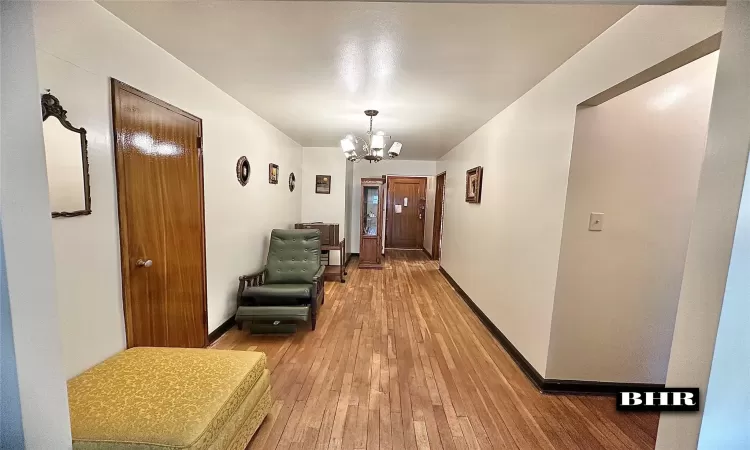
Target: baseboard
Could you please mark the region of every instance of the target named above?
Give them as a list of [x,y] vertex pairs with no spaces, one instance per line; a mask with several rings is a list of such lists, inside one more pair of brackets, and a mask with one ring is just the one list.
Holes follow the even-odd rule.
[[539,389],[542,390],[544,379],[536,370],[497,327],[471,299],[455,281],[445,270],[442,266],[438,269],[464,301],[474,312],[487,329],[495,338],[507,352],[533,384]]
[[615,395],[618,391],[637,390],[649,390],[664,388],[665,384],[604,382],[573,380],[545,379],[539,373],[497,327],[483,312],[447,272],[441,265],[439,271],[481,321],[487,329],[506,351],[529,380],[542,392],[548,394],[577,394],[600,395]]
[[425,249],[427,248],[422,247],[423,254],[424,253],[427,257],[427,258],[431,260],[433,259],[431,254]]
[[638,390],[643,390],[647,391],[664,388],[665,384],[604,382],[592,381],[544,379],[542,386],[542,392],[552,394],[577,394],[600,395],[616,395],[619,391]]
[[233,315],[213,331],[208,335],[209,341],[209,345],[212,344],[235,325],[235,320]]
[[345,263],[345,267],[347,267],[351,260],[355,257],[359,257],[359,253],[358,252],[356,253],[349,253],[346,259]]

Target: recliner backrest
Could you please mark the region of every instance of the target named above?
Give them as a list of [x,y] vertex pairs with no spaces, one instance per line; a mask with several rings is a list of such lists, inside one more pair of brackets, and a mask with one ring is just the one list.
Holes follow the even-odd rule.
[[320,231],[316,229],[302,229],[288,230],[274,229],[271,234],[265,280],[265,284],[304,284],[313,282],[313,278],[320,267],[320,254],[321,244]]

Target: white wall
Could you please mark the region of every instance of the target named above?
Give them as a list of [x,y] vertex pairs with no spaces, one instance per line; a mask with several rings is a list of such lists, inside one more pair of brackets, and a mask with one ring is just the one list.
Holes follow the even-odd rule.
[[713,356],[709,381],[705,396],[699,444],[699,448],[708,450],[717,449],[750,449],[750,387],[747,383],[750,379],[750,309],[750,277],[746,274],[750,273],[750,173],[746,173],[744,186],[724,297]]
[[[438,163],[438,172],[447,171],[441,263],[446,270],[534,367],[540,374],[545,375],[569,167],[572,145],[576,105],[592,96],[718,32],[723,23],[723,7],[639,6],[581,50],[528,92],[444,156]],[[482,204],[471,204],[464,202],[465,170],[479,165],[484,166]]]
[[[432,161],[389,159],[376,163],[371,163],[363,161],[354,164],[353,182],[352,191],[352,213],[350,217],[350,230],[352,237],[352,252],[359,253],[359,241],[360,233],[359,226],[360,222],[359,217],[361,202],[361,178],[368,177],[379,177],[384,175],[405,176],[434,176],[436,173],[436,162]],[[383,205],[385,209],[385,201]]]
[[[747,273],[742,267],[747,258],[747,233],[740,237],[746,229],[746,205],[742,204],[742,215],[738,224],[737,217],[750,147],[750,13],[750,0],[727,2],[726,16],[711,112],[705,158],[701,172],[697,200],[684,271],[666,384],[673,387],[690,386],[699,387],[706,400],[701,412],[688,414],[663,414],[660,420],[656,448],[662,450],[695,448],[700,434],[700,448],[708,450],[747,448],[750,395],[748,388],[748,354],[750,350]],[[717,341],[720,311],[721,315],[720,335]],[[732,258],[731,269],[729,273],[730,253]]]
[[[5,264],[5,257],[2,240],[2,224],[0,221],[0,418],[0,448],[24,448],[20,399],[15,351],[15,345],[13,337],[12,322]],[[3,28],[6,24],[0,19],[0,54],[4,53],[7,47],[2,45],[4,41],[7,46],[9,41],[5,34]],[[3,123],[2,118],[5,108],[0,108],[0,127]],[[0,87],[0,104],[4,104],[1,99],[5,94]],[[2,83],[2,67],[0,67],[0,86]],[[0,155],[2,152],[2,141],[0,137]],[[2,170],[0,169],[0,184],[2,183]],[[2,168],[2,157],[0,157],[0,168]],[[0,215],[2,210],[0,204]]]
[[23,430],[17,369],[9,296],[5,266],[5,257],[2,240],[2,230],[0,225],[0,418],[0,449],[24,448]]
[[[286,181],[291,170],[301,175],[301,147],[229,96],[94,2],[79,2],[35,2],[35,18],[40,88],[49,88],[67,110],[70,122],[88,130],[93,215],[71,219],[56,219],[53,223],[55,255],[66,376],[70,377],[123,349],[125,345],[122,306],[119,242],[110,112],[109,76],[116,78],[202,118],[204,139],[204,181],[209,332],[234,314],[237,277],[260,268],[264,262],[269,233],[274,228],[288,228],[300,219],[302,184],[291,194]],[[236,181],[235,168],[237,159],[243,154],[249,159],[252,171],[249,183],[244,188]],[[270,185],[267,178],[268,164],[274,162],[280,166],[279,185]]]
[[[665,383],[675,318],[700,170],[704,155],[709,113],[718,58],[717,51],[595,107],[579,109],[576,120],[552,323],[546,378],[555,379],[641,383]],[[588,231],[590,212],[604,212],[603,231]]]
[[[346,230],[346,190],[347,162],[340,148],[336,147],[303,147],[302,152],[303,158],[302,175],[298,181],[297,189],[301,189],[302,203],[301,222],[311,222],[339,223],[339,238],[343,238]],[[331,194],[319,194],[315,192],[315,185],[316,175],[331,175]],[[340,265],[340,251],[330,251],[330,265]]]
[[425,222],[423,242],[423,248],[432,256],[432,242],[434,221],[435,203],[436,176],[427,176],[426,197]]
[[[0,216],[5,262],[3,298],[8,300],[12,326],[14,353],[24,442],[27,449],[68,449],[72,447],[67,397],[60,340],[60,320],[54,282],[55,272],[51,219],[42,128],[39,89],[37,84],[32,9],[31,2],[4,2],[0,3],[0,72],[3,76],[0,80],[0,117]],[[17,419],[16,410],[9,420]],[[7,363],[3,354],[2,363]]]

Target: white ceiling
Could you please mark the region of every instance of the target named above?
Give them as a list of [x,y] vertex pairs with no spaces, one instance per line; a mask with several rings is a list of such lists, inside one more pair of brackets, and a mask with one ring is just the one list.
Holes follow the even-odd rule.
[[102,5],[303,146],[337,146],[342,136],[349,132],[364,133],[369,122],[362,110],[373,108],[382,111],[375,119],[375,129],[381,129],[403,143],[402,159],[437,159],[532,87],[632,8],[620,5],[530,5],[487,4],[255,1],[199,1],[102,1]]

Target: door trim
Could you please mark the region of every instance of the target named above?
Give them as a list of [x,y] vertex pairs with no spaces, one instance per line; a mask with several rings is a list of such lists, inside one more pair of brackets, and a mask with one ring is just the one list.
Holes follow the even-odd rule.
[[128,249],[127,210],[124,203],[119,200],[127,195],[126,182],[122,168],[124,163],[117,132],[117,100],[119,91],[124,91],[142,98],[175,113],[179,114],[198,123],[199,132],[197,149],[198,153],[198,174],[201,194],[200,199],[201,221],[202,278],[203,290],[203,297],[202,301],[203,317],[202,323],[203,327],[204,347],[208,346],[207,299],[206,254],[205,217],[203,155],[202,137],[203,139],[202,119],[112,77],[111,80],[112,135],[116,178],[116,199],[118,207],[118,228],[120,243],[123,312],[126,332],[126,347],[131,349],[131,328],[130,311],[128,299],[128,294],[130,287],[130,261]]
[[[436,260],[440,260],[441,254],[441,249],[442,231],[445,203],[444,205],[446,177],[446,172],[444,171],[436,176],[435,183],[435,203],[433,221],[432,246],[432,252],[431,259]],[[443,198],[438,199],[438,192],[441,192],[441,197]],[[438,188],[442,183],[442,189]]]
[[[385,200],[385,224],[384,249],[398,249],[389,242],[389,237],[392,233],[392,216],[388,212],[392,206],[390,200],[389,194],[392,181],[407,180],[420,180],[425,198],[426,203],[427,176],[389,176],[386,177]],[[416,247],[405,249],[408,250],[418,250],[422,249],[424,242],[424,230],[426,217],[423,217],[420,226],[417,243]]]

